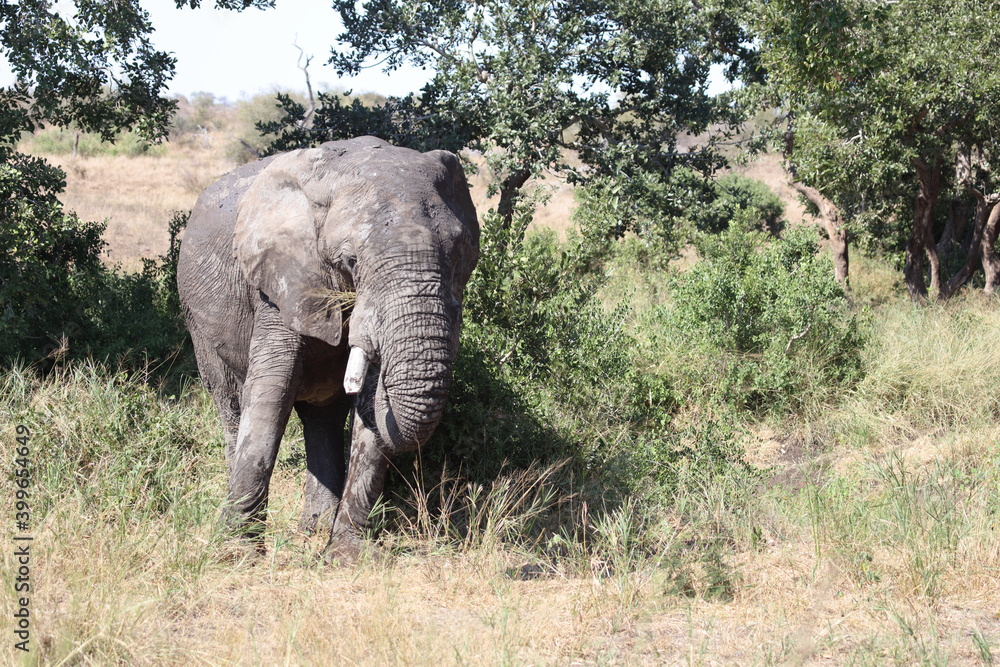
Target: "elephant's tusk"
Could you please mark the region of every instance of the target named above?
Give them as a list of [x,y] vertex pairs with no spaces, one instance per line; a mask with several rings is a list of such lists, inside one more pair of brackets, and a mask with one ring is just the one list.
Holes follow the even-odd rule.
[[356,394],[361,391],[369,362],[368,358],[363,350],[354,346],[350,352],[344,379],[344,386],[346,394]]

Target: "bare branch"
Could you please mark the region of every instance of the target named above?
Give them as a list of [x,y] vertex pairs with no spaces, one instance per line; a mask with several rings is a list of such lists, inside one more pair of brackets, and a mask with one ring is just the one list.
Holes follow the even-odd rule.
[[[297,63],[297,67],[303,71],[305,78],[310,105],[303,118],[298,124],[298,128],[309,129],[312,127],[313,118],[317,107],[309,74],[308,68],[313,58],[311,55],[307,56],[304,51],[297,43],[297,37],[296,42],[292,42],[294,47],[299,50],[300,54]],[[306,63],[302,63],[304,57]]]
[[438,54],[438,55],[455,63],[460,62],[460,58],[448,51],[443,47],[433,42],[423,39],[417,39],[413,42],[419,46],[426,48]]
[[246,150],[257,159],[261,159],[262,157],[261,153],[247,142],[241,138],[239,140]]
[[814,310],[810,310],[809,321],[805,329],[801,333],[793,335],[786,346],[785,353],[786,355],[788,353],[793,342],[807,335],[811,328],[813,324],[813,314]]

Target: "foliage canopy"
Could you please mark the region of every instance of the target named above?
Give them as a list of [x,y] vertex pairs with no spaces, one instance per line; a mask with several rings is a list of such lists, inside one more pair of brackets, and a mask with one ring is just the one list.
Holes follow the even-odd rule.
[[949,251],[945,230],[948,214],[938,203],[968,200],[973,190],[988,194],[995,191],[995,151],[989,151],[1000,128],[1000,8],[994,3],[977,0],[904,0],[888,3],[852,0],[818,3],[803,0],[754,1],[750,20],[761,43],[761,61],[767,72],[767,85],[762,88],[765,103],[782,110],[786,145],[798,177],[837,203],[848,219],[853,232],[867,245],[905,254],[907,285],[914,299],[927,296],[923,258],[930,260],[932,286],[941,292],[944,280],[939,265],[937,235],[945,244],[940,251]]
[[465,148],[481,152],[494,179],[489,194],[500,194],[497,210],[506,228],[518,213],[530,215],[533,205],[525,190],[547,172],[565,173],[571,181],[613,180],[623,196],[631,200],[663,198],[657,191],[680,165],[708,174],[722,163],[714,138],[695,151],[683,146],[683,136],[704,134],[716,122],[732,120],[729,106],[706,94],[709,66],[727,61],[735,70],[746,66],[745,34],[718,2],[699,7],[684,0],[659,0],[649,3],[626,0],[575,0],[556,4],[542,0],[424,3],[384,0],[358,3],[342,0],[335,3],[346,29],[329,61],[341,72],[353,74],[365,67],[378,66],[389,72],[407,63],[432,70],[432,79],[419,94],[390,100],[375,108],[341,104],[336,97],[325,96],[310,125],[304,107],[283,101],[288,112],[285,121],[264,128],[277,135],[273,149],[284,149],[370,132],[394,142],[419,148],[429,144],[454,150]]

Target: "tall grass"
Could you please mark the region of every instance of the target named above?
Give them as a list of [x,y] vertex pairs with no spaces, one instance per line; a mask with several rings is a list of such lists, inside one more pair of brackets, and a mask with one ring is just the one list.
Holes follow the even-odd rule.
[[947,307],[920,307],[899,303],[880,309],[878,327],[880,335],[867,349],[865,355],[866,377],[857,387],[856,402],[876,406],[904,418],[916,428],[925,429],[946,426],[993,424],[1000,415],[1000,356],[996,353],[1000,332],[1000,311],[993,302],[985,302],[977,295],[973,295]]
[[[613,633],[633,623],[662,578],[684,578],[691,592],[701,586],[701,553],[675,546],[680,531],[658,521],[656,512],[633,501],[617,507],[575,493],[562,465],[508,471],[486,486],[447,476],[441,488],[425,489],[415,480],[409,496],[382,505],[385,529],[371,534],[369,555],[354,572],[322,568],[318,557],[327,536],[302,536],[293,528],[301,500],[303,463],[297,452],[302,430],[290,429],[272,484],[272,501],[265,557],[226,546],[214,528],[225,487],[221,432],[207,393],[196,383],[177,390],[158,385],[150,376],[82,362],[57,368],[44,379],[30,369],[12,369],[0,377],[3,437],[12,443],[16,424],[31,428],[33,571],[33,652],[27,664],[88,663],[172,664],[200,660],[265,664],[289,655],[311,662],[325,646],[345,660],[421,661],[440,648],[437,636],[405,616],[393,593],[401,584],[394,572],[439,568],[452,561],[468,580],[441,603],[459,605],[471,586],[491,610],[487,617],[473,615],[471,626],[448,636],[456,655],[511,662],[531,661],[536,604],[521,602],[520,586],[542,581],[553,583],[559,604],[577,605],[582,614],[574,628],[591,616],[610,619]],[[331,601],[331,590],[352,589],[359,579],[372,594],[364,597],[375,622],[342,624],[343,609]],[[317,625],[340,628],[336,645],[317,636]],[[13,584],[7,575],[0,598],[13,607]],[[0,513],[13,515],[13,495],[0,499]],[[244,633],[247,624],[264,624],[266,635]],[[12,470],[14,452],[4,449],[0,464]],[[273,587],[281,585],[285,602],[275,609]],[[4,572],[12,572],[12,554],[3,554]],[[544,632],[562,634],[564,619]],[[372,655],[369,641],[380,642]]]

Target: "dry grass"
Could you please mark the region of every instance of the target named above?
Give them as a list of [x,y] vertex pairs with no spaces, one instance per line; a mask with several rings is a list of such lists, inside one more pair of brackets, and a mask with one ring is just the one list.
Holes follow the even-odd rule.
[[49,156],[50,160],[63,168],[67,175],[67,187],[61,198],[65,206],[85,220],[107,220],[107,229],[104,236],[109,245],[108,262],[122,264],[127,271],[141,268],[141,258],[155,257],[166,252],[168,243],[167,226],[173,211],[190,210],[203,189],[236,165],[207,149],[189,146],[169,148],[164,156],[97,156],[91,157]]
[[101,154],[76,157],[68,154],[48,155],[35,148],[46,143],[26,139],[21,148],[39,155],[60,166],[66,174],[66,189],[60,198],[66,208],[85,220],[108,222],[104,237],[108,244],[107,263],[119,263],[128,271],[141,269],[142,258],[154,258],[166,252],[168,243],[168,223],[174,211],[190,211],[202,191],[219,177],[237,165],[224,156],[229,135],[220,134],[211,141],[180,141],[155,147],[148,153],[134,156]]
[[[903,446],[838,446],[819,459],[800,451],[775,461],[775,472],[801,476],[799,485],[775,481],[734,501],[722,480],[692,482],[680,491],[675,511],[650,525],[634,504],[606,513],[551,490],[552,469],[513,474],[487,489],[453,483],[418,497],[360,563],[352,567],[322,566],[318,557],[326,538],[296,533],[303,471],[290,454],[301,447],[300,430],[289,432],[274,478],[265,556],[219,543],[213,524],[225,487],[216,419],[203,389],[188,393],[177,406],[136,382],[79,372],[44,382],[22,375],[5,378],[2,438],[12,443],[15,423],[30,423],[39,464],[65,450],[87,450],[74,474],[35,472],[37,524],[32,545],[32,653],[25,664],[607,664],[980,664],[979,638],[987,647],[1000,645],[1000,558],[994,534],[1000,475],[997,427],[925,434]],[[444,498],[445,514],[426,513],[429,496]],[[15,604],[9,576],[0,595],[8,609]],[[128,449],[98,443],[113,436],[135,443]],[[14,513],[10,488],[0,501],[0,513]],[[13,572],[12,550],[3,550],[3,572]],[[149,465],[167,475],[157,491]],[[156,494],[177,489],[166,507]],[[554,539],[581,530],[587,539]],[[0,464],[11,469],[13,455],[8,449]]]
[[[2,379],[3,440],[13,443],[15,423],[31,424],[35,476],[31,606],[34,651],[21,664],[252,665],[293,664],[611,664],[985,664],[980,648],[1000,645],[1000,552],[996,549],[995,512],[1000,500],[1000,428],[992,427],[927,433],[903,446],[836,446],[818,459],[800,451],[775,462],[775,479],[749,494],[725,488],[733,480],[687,480],[678,495],[674,511],[651,523],[634,503],[609,512],[584,506],[581,496],[556,494],[558,467],[515,472],[485,488],[450,481],[389,512],[390,529],[356,566],[320,565],[325,538],[295,532],[304,471],[293,455],[301,446],[301,430],[290,430],[273,480],[271,513],[264,556],[220,542],[213,526],[225,485],[217,421],[205,391],[197,387],[178,399],[160,397],[142,381],[80,369],[44,381],[13,372]],[[15,605],[12,582],[7,575],[0,596],[8,609]],[[13,516],[13,495],[0,497],[0,512]],[[2,552],[3,573],[14,571],[13,551]],[[787,472],[801,476],[799,485],[776,481]],[[14,454],[5,449],[0,464],[11,470]],[[73,474],[52,467],[66,455]],[[427,511],[434,500],[445,512]]]
[[[52,512],[35,536],[33,631],[36,650],[27,664],[195,664],[220,665],[325,664],[603,664],[626,665],[691,664],[977,664],[980,654],[971,637],[978,632],[995,646],[1000,629],[996,603],[1000,566],[987,515],[982,512],[954,556],[942,560],[938,588],[929,596],[914,579],[913,552],[888,543],[872,547],[868,567],[878,571],[878,579],[865,577],[848,545],[840,545],[832,531],[815,544],[806,509],[786,500],[772,508],[783,513],[784,531],[763,548],[734,552],[728,562],[735,585],[730,599],[670,593],[674,564],[664,552],[637,559],[627,571],[615,572],[573,561],[537,569],[532,553],[495,543],[466,549],[460,544],[400,534],[389,548],[350,568],[319,566],[317,555],[324,539],[296,534],[293,527],[300,500],[298,475],[284,469],[276,475],[268,553],[262,557],[239,552],[227,558],[206,520],[188,533],[168,516],[137,526],[92,513],[81,500],[70,500]],[[11,571],[12,557],[4,550],[4,571]],[[4,586],[5,605],[11,605],[10,586]],[[221,490],[220,474],[210,484]]]

